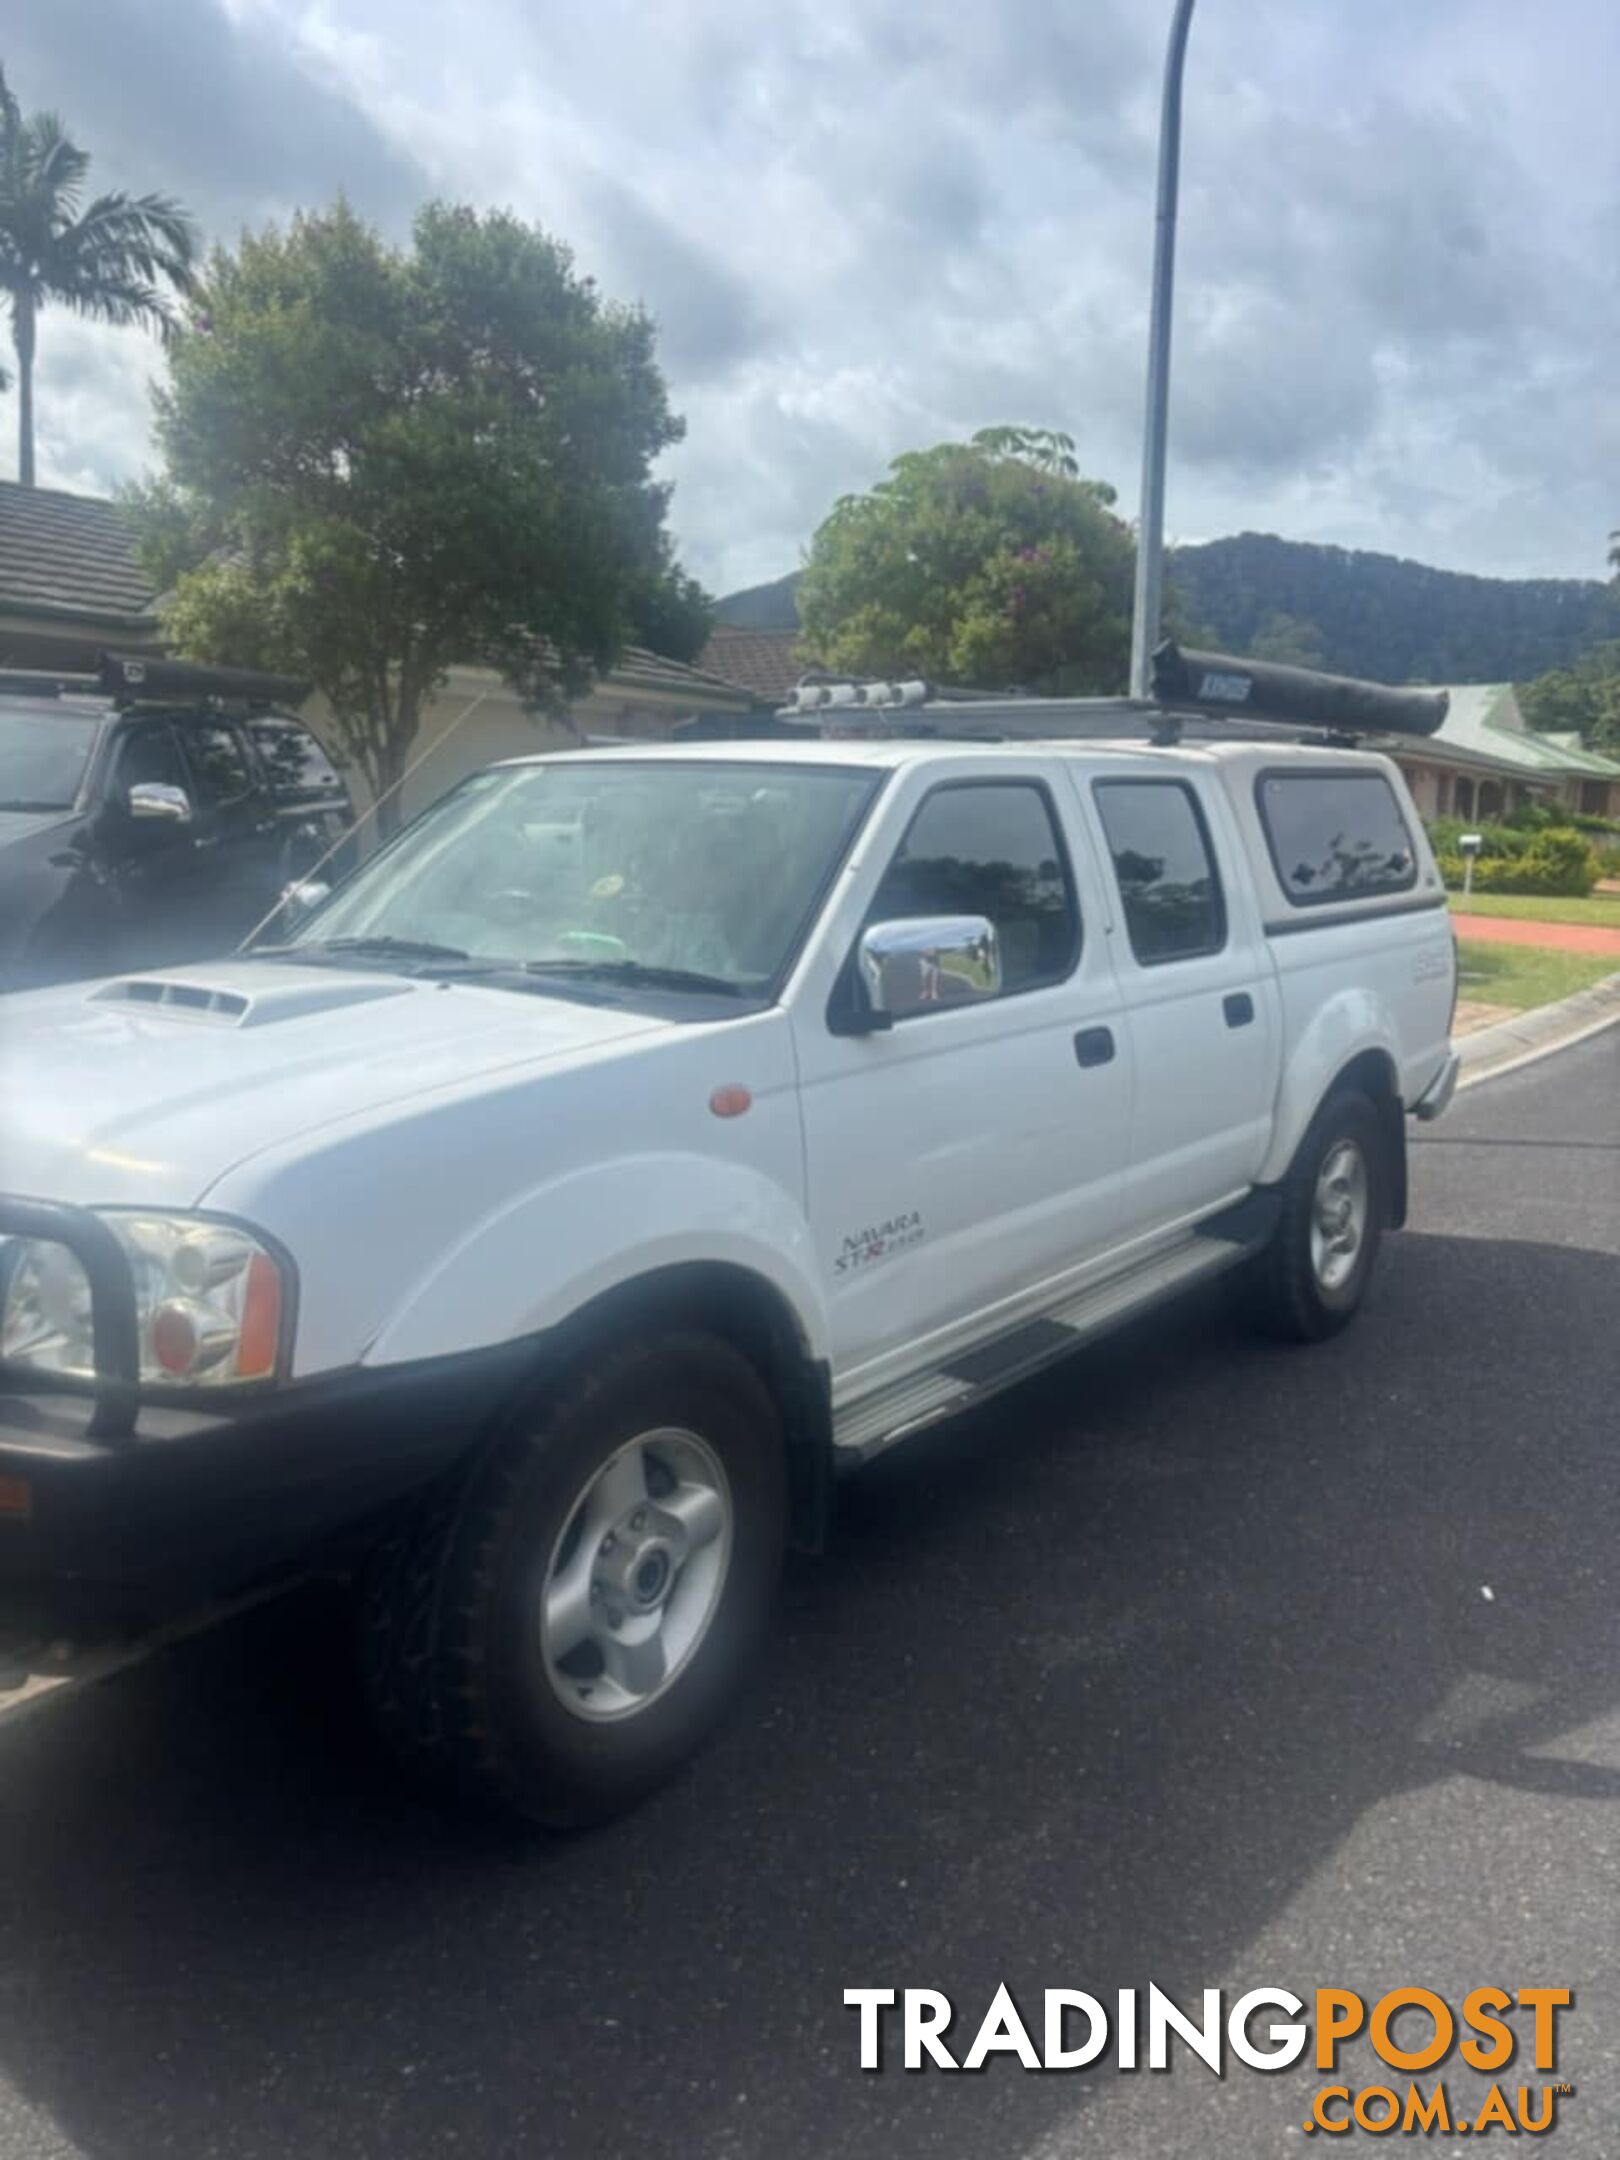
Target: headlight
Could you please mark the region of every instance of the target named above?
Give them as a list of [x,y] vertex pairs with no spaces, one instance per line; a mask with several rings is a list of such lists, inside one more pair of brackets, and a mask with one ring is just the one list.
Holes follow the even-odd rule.
[[[247,1231],[231,1223],[179,1215],[126,1214],[110,1210],[99,1217],[118,1238],[130,1258],[139,1324],[140,1377],[143,1382],[218,1386],[265,1380],[275,1376],[290,1290],[282,1263]],[[38,1239],[7,1242],[0,1277],[4,1287],[0,1326],[0,1358],[14,1368],[90,1379],[94,1374],[89,1283],[79,1259],[64,1246]]]

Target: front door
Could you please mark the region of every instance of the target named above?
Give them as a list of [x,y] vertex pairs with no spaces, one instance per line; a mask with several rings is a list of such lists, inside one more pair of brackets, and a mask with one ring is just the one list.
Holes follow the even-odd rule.
[[898,1016],[887,1032],[835,1033],[823,1008],[796,1014],[812,1228],[826,1288],[836,1386],[847,1400],[1031,1317],[1057,1280],[1109,1241],[1117,1215],[1129,1120],[1129,1072],[1119,1027],[1119,999],[1105,942],[1092,921],[1096,865],[1076,856],[1073,822],[1058,811],[1057,776],[1029,763],[1017,778],[942,780],[896,805],[889,819],[901,828],[874,868],[863,907],[855,897],[845,925],[849,951],[865,924],[925,916],[983,914],[998,931],[1003,977],[997,995],[972,995],[963,983]]
[[188,763],[195,811],[199,914],[193,941],[194,957],[209,958],[235,948],[274,906],[280,887],[281,836],[273,801],[251,760],[238,725],[222,718],[185,720],[177,730]]
[[193,956],[203,866],[198,852],[195,804],[187,821],[135,820],[129,815],[129,790],[138,785],[158,785],[192,795],[192,780],[168,720],[156,719],[135,723],[118,741],[102,827],[102,847],[116,896],[116,948],[103,955],[98,973],[120,968],[140,970],[175,964]]

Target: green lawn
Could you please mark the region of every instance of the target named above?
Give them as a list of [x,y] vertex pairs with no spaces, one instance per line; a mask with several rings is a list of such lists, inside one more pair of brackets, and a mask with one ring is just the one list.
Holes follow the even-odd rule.
[[1554,1002],[1592,985],[1618,970],[1615,958],[1464,940],[1459,943],[1461,973],[1459,995],[1462,999],[1523,1009]]
[[1486,916],[1538,921],[1588,924],[1620,929],[1620,893],[1595,892],[1586,898],[1558,898],[1531,896],[1476,894],[1465,900],[1460,891],[1448,894],[1452,910]]

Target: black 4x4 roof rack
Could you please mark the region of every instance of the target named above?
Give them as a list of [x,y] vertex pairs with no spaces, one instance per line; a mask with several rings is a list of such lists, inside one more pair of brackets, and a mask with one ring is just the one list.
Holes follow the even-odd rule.
[[736,733],[855,734],[990,740],[1041,740],[1105,738],[1144,732],[1156,745],[1194,739],[1291,737],[1347,746],[1368,735],[1424,738],[1439,731],[1450,703],[1444,691],[1395,688],[1278,664],[1185,649],[1168,640],[1154,654],[1153,699],[1040,697],[1026,694],[939,694],[922,682],[864,684],[807,677],[791,702],[763,727],[740,720]]
[[310,694],[310,685],[296,677],[249,669],[192,664],[154,655],[103,652],[99,669],[101,691],[120,705],[213,703],[239,705],[255,709],[281,704],[300,705]]
[[310,685],[299,678],[262,671],[184,663],[158,654],[118,653],[104,652],[94,673],[0,669],[0,694],[105,698],[121,708],[143,706],[234,706],[257,712],[281,705],[299,706],[310,694]]

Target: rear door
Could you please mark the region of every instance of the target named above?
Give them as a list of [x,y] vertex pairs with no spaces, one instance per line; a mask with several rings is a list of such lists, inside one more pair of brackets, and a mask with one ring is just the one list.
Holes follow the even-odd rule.
[[247,736],[272,795],[280,836],[277,870],[278,886],[310,874],[318,865],[328,884],[350,866],[351,849],[335,847],[354,820],[345,783],[319,741],[304,724],[282,714],[251,716],[246,723]]
[[1275,975],[1224,797],[1205,774],[1146,769],[1076,779],[1094,820],[1118,909],[1114,956],[1135,1078],[1130,1139],[1131,1176],[1124,1195],[1121,1230],[1126,1238],[1170,1229],[1241,1195],[1257,1177],[1270,1140],[1280,1052],[1279,1003]]
[[825,980],[795,1009],[811,1218],[830,1314],[835,1377],[841,1392],[857,1395],[1012,1325],[1064,1274],[1108,1243],[1115,1226],[1129,1115],[1129,1072],[1119,1035],[1119,996],[1103,935],[1096,866],[1061,805],[1061,775],[1030,760],[1016,774],[938,778],[919,770],[894,795],[862,876],[835,918],[836,962],[847,968],[864,925],[924,916],[984,914],[998,930],[1003,972],[999,995],[924,1003],[882,1032],[847,1035],[832,1027]]

